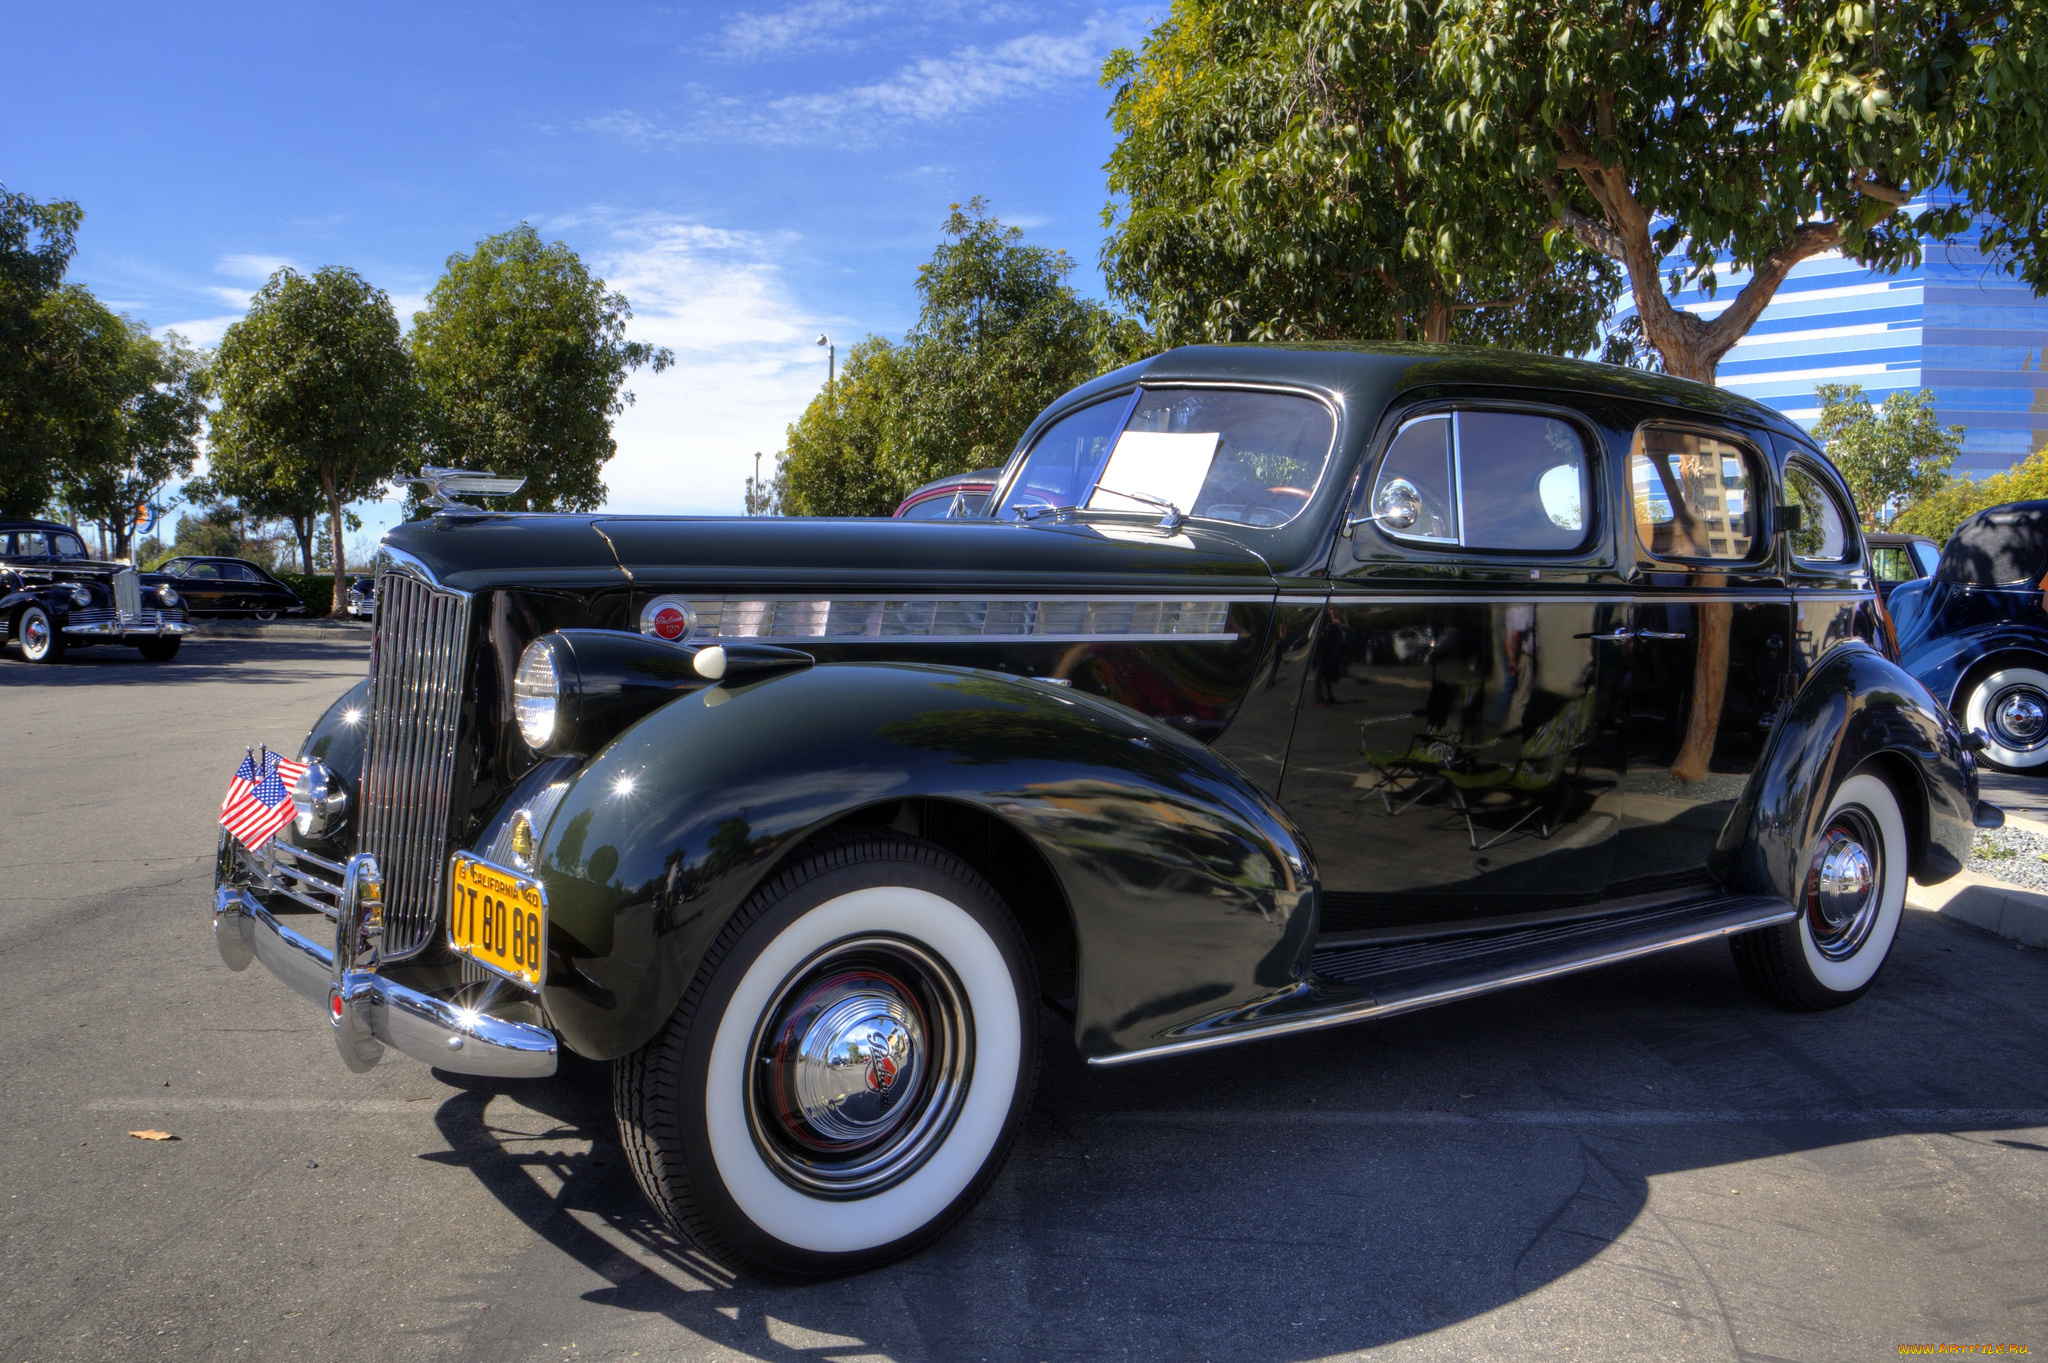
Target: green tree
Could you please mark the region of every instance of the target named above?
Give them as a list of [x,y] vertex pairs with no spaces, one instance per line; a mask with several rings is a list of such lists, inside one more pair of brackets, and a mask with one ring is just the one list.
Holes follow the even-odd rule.
[[626,298],[591,276],[575,252],[562,242],[547,243],[525,224],[479,243],[471,255],[454,254],[415,321],[411,342],[428,400],[429,437],[439,463],[526,477],[526,486],[512,502],[522,510],[589,510],[605,500],[602,466],[616,453],[610,423],[634,398],[623,386],[630,372],[645,365],[658,374],[675,362],[671,350],[625,339],[626,324],[632,315]]
[[2003,473],[1980,479],[1954,478],[1901,510],[1892,521],[1892,530],[1924,535],[1944,543],[1961,523],[1980,509],[2012,502],[2048,499],[2048,450],[2039,450]]
[[[1971,230],[1972,213],[1993,213],[2007,225],[1986,230],[1981,241],[2039,289],[2048,284],[2048,102],[2038,98],[2048,72],[2048,4],[2041,0],[1960,0],[1944,5],[1793,5],[1777,0],[1709,0],[1700,4],[1561,6],[1528,0],[1314,0],[1304,31],[1340,80],[1357,85],[1392,52],[1420,54],[1433,114],[1397,124],[1392,139],[1422,193],[1452,220],[1519,222],[1532,203],[1546,207],[1553,229],[1624,265],[1643,332],[1669,373],[1711,382],[1720,359],[1751,327],[1795,264],[1830,250],[1887,270],[1916,261],[1924,239],[1952,240]],[[1678,308],[1664,290],[1697,278],[1710,293],[1729,269],[1751,275],[1713,317]],[[1908,213],[1913,197],[1945,183],[1960,201]]]
[[977,198],[953,208],[941,228],[945,239],[918,272],[919,318],[901,345],[872,335],[850,349],[842,373],[789,428],[786,452],[777,472],[778,510],[797,515],[888,515],[908,490],[938,477],[1002,463],[1031,421],[1050,401],[1146,344],[1128,322],[1076,294],[1067,281],[1075,264],[1064,252],[1024,244],[1022,229],[1002,225]]
[[1932,409],[1932,392],[1892,393],[1875,409],[1860,385],[1822,384],[1815,389],[1822,410],[1813,432],[1847,483],[1867,529],[1887,529],[1901,507],[1938,492],[1949,480],[1948,470],[1960,450],[1965,427],[1941,427]]
[[210,425],[211,461],[231,484],[291,491],[311,477],[320,487],[333,545],[333,610],[343,609],[346,581],[343,529],[346,504],[372,494],[418,451],[419,393],[413,363],[387,295],[347,268],[329,266],[307,276],[287,268],[274,274],[253,301],[247,317],[229,327],[206,373],[206,388],[221,403]]
[[1104,67],[1118,142],[1111,156],[1103,267],[1114,294],[1145,313],[1161,342],[1381,338],[1490,343],[1553,353],[1580,354],[1593,344],[1621,283],[1620,271],[1599,254],[1546,238],[1539,204],[1468,217],[1429,193],[1427,176],[1400,152],[1407,124],[1432,116],[1435,100],[1422,54],[1385,42],[1356,47],[1318,43],[1314,0],[1178,0],[1137,51],[1118,50]]
[[65,374],[62,357],[50,354],[48,305],[58,292],[76,246],[76,233],[83,215],[77,204],[66,201],[43,203],[0,186],[0,515],[31,516],[43,508],[55,490],[54,446],[63,438],[54,421],[50,390]]

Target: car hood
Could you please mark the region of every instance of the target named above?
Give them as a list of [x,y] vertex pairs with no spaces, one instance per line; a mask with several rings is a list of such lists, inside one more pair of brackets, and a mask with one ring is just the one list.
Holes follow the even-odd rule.
[[[40,580],[61,581],[89,581],[108,582],[120,572],[131,570],[132,565],[111,561],[77,560],[24,562],[12,560],[0,562],[0,568]],[[151,584],[174,580],[162,573],[137,573],[141,582]]]
[[950,592],[969,586],[996,592],[1271,589],[1272,575],[1261,555],[1225,535],[1191,525],[1165,535],[1143,520],[1029,526],[985,520],[634,517],[550,515],[493,515],[473,518],[440,517],[403,524],[385,536],[385,547],[414,559],[444,585],[470,591],[516,586],[679,588],[775,591],[819,588],[880,594]]

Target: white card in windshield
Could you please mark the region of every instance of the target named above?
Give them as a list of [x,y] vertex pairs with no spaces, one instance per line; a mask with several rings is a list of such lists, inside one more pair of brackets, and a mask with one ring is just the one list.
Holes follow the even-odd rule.
[[1140,494],[1177,507],[1185,514],[1191,513],[1217,452],[1220,433],[1154,432],[1127,430],[1120,435],[1088,501],[1088,508],[1141,512],[1161,510],[1157,505],[1124,494]]

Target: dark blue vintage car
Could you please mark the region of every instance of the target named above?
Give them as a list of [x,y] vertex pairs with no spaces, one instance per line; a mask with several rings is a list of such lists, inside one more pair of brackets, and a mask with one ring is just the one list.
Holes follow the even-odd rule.
[[1059,1025],[1088,1064],[1123,1065],[1375,1019],[1694,942],[1726,938],[1747,982],[1792,1009],[1847,1005],[1875,983],[1897,932],[1908,881],[1950,878],[1998,811],[1980,805],[1969,739],[1894,659],[1847,488],[1807,436],[1773,410],[1712,387],[1600,365],[1431,345],[1366,349],[1189,347],[1104,375],[1054,403],[1027,431],[980,514],[920,520],[493,514],[446,495],[510,491],[517,481],[429,469],[439,511],[391,531],[380,548],[372,671],[312,725],[297,823],[259,849],[219,844],[214,932],[228,966],[262,964],[322,1008],[347,1066],[367,1070],[387,1046],[451,1071],[538,1078],[562,1050],[614,1063],[621,1136],[642,1189],[678,1232],[724,1263],[774,1278],[812,1278],[887,1263],[942,1233],[992,1181],[1032,1095],[1041,1026]]
[[1969,518],[1950,539],[1932,576],[1896,586],[1889,601],[1899,637],[1902,664],[1969,729],[1982,731],[1990,738],[1982,756],[2003,770],[2026,773],[2048,765],[2048,610],[2044,610],[2044,589],[2048,589],[2048,500],[1991,507]]

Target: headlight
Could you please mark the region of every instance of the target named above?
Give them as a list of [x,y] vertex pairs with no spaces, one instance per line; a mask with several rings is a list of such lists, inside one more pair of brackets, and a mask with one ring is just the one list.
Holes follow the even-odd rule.
[[83,608],[91,605],[93,600],[91,592],[85,586],[79,585],[71,588],[71,597],[76,606]]
[[523,651],[513,682],[513,695],[515,715],[522,737],[529,746],[537,751],[545,748],[555,734],[558,718],[560,681],[549,644],[543,637],[532,642]]
[[166,585],[159,588],[158,595],[161,605],[166,608],[175,608],[179,603],[179,596],[170,586]]

